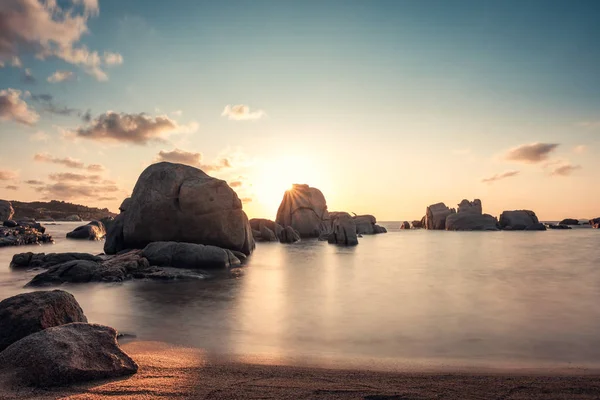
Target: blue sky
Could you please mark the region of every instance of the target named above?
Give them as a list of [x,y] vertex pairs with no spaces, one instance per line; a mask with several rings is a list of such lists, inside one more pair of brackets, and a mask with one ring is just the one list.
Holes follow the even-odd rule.
[[[58,1],[60,7],[82,17],[88,29],[68,46],[121,55],[122,63],[97,64],[108,80],[100,80],[89,64],[72,62],[63,50],[39,60],[40,45],[20,36],[18,29],[0,34],[16,44],[11,50],[0,50],[0,90],[15,89],[39,118],[34,124],[19,123],[9,111],[0,111],[0,169],[8,179],[0,180],[0,198],[27,200],[55,198],[115,208],[131,190],[141,169],[163,156],[172,160],[202,152],[201,164],[211,174],[234,183],[249,215],[273,217],[284,190],[298,180],[322,189],[332,209],[376,214],[380,219],[420,219],[427,205],[441,200],[452,206],[464,198],[482,198],[485,211],[498,215],[503,209],[531,208],[543,218],[593,217],[600,213],[595,201],[599,166],[593,155],[598,151],[600,130],[600,23],[600,3],[593,1],[251,1],[108,1]],[[153,123],[162,115],[171,129],[141,144],[118,139],[126,131],[98,133],[100,117],[110,111],[124,117],[143,114]],[[96,184],[64,173],[89,174],[86,170],[47,160],[69,158],[106,167]],[[47,111],[48,105],[31,97],[50,93],[54,107],[75,108],[67,117]],[[34,0],[8,0],[0,9],[5,15]],[[57,71],[70,71],[76,78],[50,84],[46,79]],[[522,158],[506,159],[510,151],[526,145]],[[237,114],[222,115],[226,106],[244,105]],[[23,82],[26,67],[37,82]],[[11,67],[12,57],[19,56],[21,67]],[[83,121],[80,116],[90,109],[92,121]],[[551,150],[533,144],[559,144]],[[228,167],[214,167],[228,159]],[[26,184],[33,179],[45,184]]]

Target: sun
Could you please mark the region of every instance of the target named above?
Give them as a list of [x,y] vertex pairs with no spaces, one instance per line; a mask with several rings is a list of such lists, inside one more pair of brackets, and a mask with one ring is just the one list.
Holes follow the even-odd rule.
[[291,189],[293,184],[307,184],[318,187],[317,185],[323,183],[322,174],[320,176],[318,167],[310,157],[292,155],[288,155],[262,161],[256,171],[256,175],[253,180],[253,192],[257,203],[260,203],[261,207],[271,215],[275,215],[286,190]]

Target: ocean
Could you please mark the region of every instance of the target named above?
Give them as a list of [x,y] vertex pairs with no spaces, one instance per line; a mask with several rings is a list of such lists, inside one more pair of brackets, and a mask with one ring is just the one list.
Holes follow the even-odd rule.
[[[259,243],[240,275],[218,275],[203,280],[171,282],[132,281],[116,284],[72,284],[59,287],[76,297],[91,322],[112,326],[122,332],[136,334],[137,340],[156,341],[200,348],[211,354],[242,359],[250,355],[267,363],[393,369],[405,366],[496,368],[598,368],[600,360],[600,229],[551,230],[543,232],[453,232],[398,229],[399,223],[381,223],[390,230],[387,234],[362,237],[358,246],[347,248],[313,240],[305,240],[295,244]],[[13,254],[21,252],[102,252],[103,242],[66,240],[65,233],[82,223],[58,223],[46,227],[56,240],[54,245],[0,248],[0,300],[32,289],[23,287],[35,273],[8,269]]]

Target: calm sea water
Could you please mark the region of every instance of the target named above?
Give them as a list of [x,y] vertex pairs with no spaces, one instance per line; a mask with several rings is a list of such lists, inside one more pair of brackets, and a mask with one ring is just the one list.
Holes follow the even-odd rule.
[[[253,355],[277,362],[394,366],[404,364],[481,366],[496,367],[504,365],[598,367],[600,361],[600,230],[586,229],[538,232],[470,232],[404,231],[394,229],[398,224],[385,224],[391,231],[387,234],[363,237],[356,248],[344,248],[317,241],[305,241],[292,245],[259,242],[242,276],[235,278],[218,278],[189,282],[159,282],[133,281],[120,284],[65,285],[61,288],[74,294],[91,322],[102,323],[137,335],[138,339],[161,341],[204,348],[208,354]],[[0,299],[31,290],[22,288],[34,274],[8,269],[13,253],[26,251],[43,252],[79,251],[97,253],[102,251],[103,242],[72,241],[64,239],[65,233],[81,223],[62,223],[47,227],[57,240],[54,245],[0,249]]]

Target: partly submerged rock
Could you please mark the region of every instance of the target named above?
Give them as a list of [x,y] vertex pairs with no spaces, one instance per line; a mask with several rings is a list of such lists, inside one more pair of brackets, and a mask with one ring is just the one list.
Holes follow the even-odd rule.
[[452,213],[446,217],[445,224],[446,230],[451,231],[498,231],[498,222],[496,218],[488,214],[478,214],[467,212]]
[[106,231],[103,223],[99,221],[92,221],[86,225],[80,226],[76,228],[72,231],[66,234],[66,237],[72,239],[100,240],[105,237]]
[[413,220],[411,223],[411,228],[414,229],[420,229],[424,227],[424,221],[422,220]]
[[36,244],[49,243],[53,243],[53,239],[51,235],[45,233],[45,229],[41,224],[34,222],[17,221],[17,225],[9,227],[7,226],[0,226],[0,247]]
[[72,323],[46,329],[25,337],[11,345],[0,353],[0,372],[8,375],[13,383],[41,387],[57,386],[130,375],[137,372],[138,366],[119,346],[117,342],[117,331],[112,328],[100,325],[83,323]]
[[[266,219],[254,218],[249,221],[251,228],[253,231],[253,236],[256,235],[255,239],[266,241],[272,241],[272,237],[268,231],[273,232],[277,240],[279,239],[283,227],[274,221]],[[261,233],[265,233],[269,237],[263,237]],[[265,228],[269,230],[265,230]]]
[[15,269],[34,268],[42,268],[46,269],[56,265],[75,260],[82,260],[99,262],[103,260],[101,257],[85,253],[74,252],[60,253],[36,253],[29,252],[25,253],[20,253],[13,256],[10,267]]
[[297,242],[301,240],[301,238],[299,234],[295,229],[290,226],[286,226],[282,232],[281,231],[280,237],[279,239],[281,243],[293,243]]
[[[501,229],[510,230],[526,230],[528,227],[540,223],[536,215],[533,211],[529,210],[514,210],[512,211],[505,211],[500,215],[499,224]],[[537,229],[528,229],[531,230],[546,230],[540,228],[538,224]]]
[[411,224],[407,221],[403,221],[402,223],[401,221],[400,228],[402,230],[411,229]]
[[150,166],[144,170],[138,179],[130,199],[125,201],[121,207],[122,213],[115,219],[114,226],[109,230],[104,252],[111,254],[123,249],[134,248],[143,248],[152,242],[172,241],[211,245],[242,252],[248,255],[253,251],[255,244],[247,217],[242,208],[242,203],[233,189],[224,181],[211,177],[199,169],[181,164],[162,162]]
[[322,233],[327,231],[325,221],[329,219],[329,215],[325,198],[320,190],[309,186],[305,184],[294,184],[291,189],[286,191],[277,213],[276,222],[283,227],[291,226],[302,237],[319,237]]
[[18,226],[18,223],[16,221],[12,220],[5,220],[2,225],[2,226],[10,228],[13,228]]
[[568,225],[560,224],[555,224],[557,225],[551,224],[545,224],[545,225],[547,229],[558,230],[567,230],[572,229],[572,227]]
[[445,230],[445,225],[446,219],[450,214],[454,214],[456,211],[447,207],[443,202],[431,205],[426,209],[425,222],[424,226],[426,229],[439,230]]
[[580,225],[579,220],[575,219],[567,218],[568,219],[564,219],[557,224],[559,225]]
[[48,328],[75,322],[87,322],[87,319],[77,301],[71,294],[61,290],[39,291],[17,295],[6,299],[0,302],[0,352],[13,343],[29,335]]
[[543,231],[547,230],[546,226],[542,223],[538,222],[527,226],[524,230],[527,231]]
[[174,267],[177,268],[198,269],[227,268],[240,265],[240,261],[231,251],[214,246],[189,243],[169,242],[155,242],[150,244],[143,249],[142,254],[148,261],[150,265]]
[[355,223],[357,231],[357,234],[371,234],[386,233],[387,231],[386,229],[376,224],[376,218],[372,215],[354,215],[353,219]]
[[596,218],[589,220],[589,224],[590,224],[592,228],[599,229],[600,227],[600,217],[599,217],[597,218]]
[[331,233],[329,233],[327,239],[329,243],[348,246],[358,245],[356,226],[354,221],[350,214],[342,212],[337,212],[336,214],[332,213],[331,228]]

